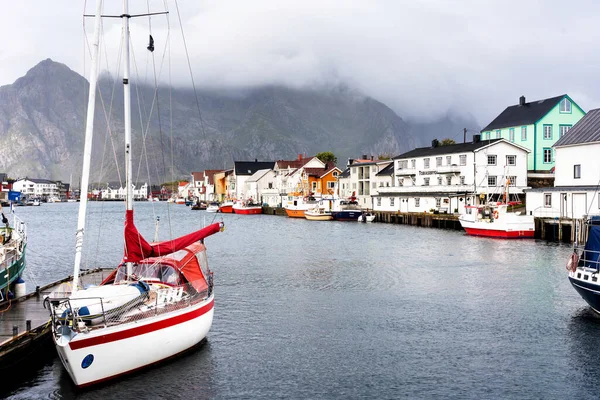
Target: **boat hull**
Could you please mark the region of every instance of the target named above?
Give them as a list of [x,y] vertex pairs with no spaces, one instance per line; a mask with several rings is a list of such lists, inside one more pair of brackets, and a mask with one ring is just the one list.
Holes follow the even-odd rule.
[[333,211],[332,214],[334,220],[341,221],[351,221],[356,222],[361,215],[362,215],[362,211],[358,210],[353,210],[351,211],[347,210],[344,210],[340,211]]
[[235,214],[251,215],[252,214],[262,214],[262,207],[258,206],[256,207],[243,207],[241,208],[233,207],[233,210]]
[[305,216],[305,210],[301,209],[295,209],[285,208],[286,213],[288,217],[293,218],[304,218]]
[[518,230],[512,231],[491,229],[473,228],[463,226],[467,234],[473,236],[489,237],[502,238],[512,238],[516,239],[523,238],[525,239],[530,238],[534,238],[534,230]]
[[219,211],[222,213],[233,213],[233,205],[222,205],[219,207]]
[[1,268],[0,271],[0,302],[7,299],[7,292],[11,289],[13,284],[20,278],[23,273],[26,264],[25,253],[26,246],[25,244],[23,250],[21,253],[19,258],[15,260],[6,268]]
[[574,274],[581,273],[579,269],[577,271],[569,275],[569,280],[573,287],[595,312],[600,314],[600,285],[589,282],[584,281],[575,278]]
[[212,325],[214,306],[214,299],[211,295],[206,301],[147,320],[140,320],[122,325],[94,330],[87,333],[79,333],[71,338],[67,335],[55,337],[55,345],[62,363],[77,386],[82,387],[103,382],[157,363],[183,352],[200,343],[206,336]]

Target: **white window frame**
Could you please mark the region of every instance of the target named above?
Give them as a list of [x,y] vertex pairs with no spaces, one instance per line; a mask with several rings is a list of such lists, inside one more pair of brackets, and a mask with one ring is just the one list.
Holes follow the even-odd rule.
[[570,101],[566,98],[562,99],[559,106],[559,112],[562,113],[571,113],[572,111],[572,106]]
[[497,163],[497,156],[495,155],[487,155],[487,165],[496,165]]
[[442,177],[440,176],[439,175],[437,179],[438,181],[438,185],[441,186],[442,184]]
[[446,156],[446,165],[449,166],[451,165],[451,162],[452,156]]
[[581,164],[578,164],[574,165],[574,179],[580,179],[581,177]]
[[390,206],[393,207],[395,206],[395,199],[394,197],[390,197]]
[[527,126],[522,126],[521,129],[521,141],[526,141],[527,139]]
[[544,193],[544,207],[552,207],[552,197],[551,193]]
[[424,186],[429,186],[430,184],[430,179],[431,178],[427,177],[425,178],[424,179]]
[[443,158],[441,157],[436,157],[436,167],[441,167],[442,165]]
[[415,198],[415,207],[420,207],[420,198]]
[[516,164],[516,155],[506,155],[506,165],[509,166],[515,166]]
[[552,131],[553,125],[549,124],[545,124],[544,126],[543,124],[543,139],[547,140],[551,140],[552,138]]
[[424,169],[429,169],[430,167],[430,158],[424,158],[423,160],[424,164],[422,165],[424,165]]
[[497,185],[497,177],[492,175],[489,175],[487,181],[487,186],[490,187],[496,187]]
[[459,155],[459,160],[460,166],[466,166],[467,160],[467,155]]
[[381,205],[381,197],[378,197],[377,200],[377,206],[380,207]]
[[497,139],[501,138],[501,130],[496,130],[496,137]]
[[510,142],[514,142],[515,140],[515,128],[510,128],[509,131],[509,140]]

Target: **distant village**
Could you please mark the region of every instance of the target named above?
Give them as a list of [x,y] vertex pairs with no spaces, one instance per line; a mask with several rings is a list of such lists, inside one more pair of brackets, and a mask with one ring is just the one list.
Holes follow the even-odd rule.
[[[527,214],[546,218],[577,218],[600,209],[599,183],[600,179],[600,109],[591,110],[586,114],[567,94],[529,102],[521,95],[517,104],[509,106],[477,134],[464,138],[463,143],[433,140],[431,146],[414,149],[386,160],[365,154],[349,161],[341,168],[331,160],[300,154],[294,160],[260,161],[234,161],[233,169],[192,172],[188,181],[180,182],[176,193],[159,186],[150,186],[146,183],[134,185],[134,197],[138,200],[194,199],[198,201],[251,200],[270,207],[281,207],[296,197],[313,197],[317,199],[354,198],[362,208],[374,211],[459,214],[465,212],[465,207],[509,195],[525,202]],[[20,192],[22,199],[38,198],[49,202],[73,200],[80,194],[71,192],[70,184],[43,179],[23,178],[12,180],[0,173],[1,184],[0,201],[7,203],[10,192]],[[87,197],[97,200],[118,200],[126,197],[123,185],[109,183],[92,189]]]

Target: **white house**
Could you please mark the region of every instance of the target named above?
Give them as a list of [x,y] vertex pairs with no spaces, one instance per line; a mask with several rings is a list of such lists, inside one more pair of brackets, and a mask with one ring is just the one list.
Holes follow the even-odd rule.
[[245,183],[246,187],[244,191],[247,199],[252,198],[255,203],[264,204],[274,207],[280,202],[279,189],[275,187],[276,175],[273,170],[266,169],[262,170],[259,170],[247,179]]
[[216,200],[217,196],[215,192],[215,184],[214,175],[224,171],[218,170],[207,170],[199,172],[191,172],[191,183],[188,192],[189,196],[198,198],[199,200],[208,201]]
[[466,205],[480,204],[481,200],[499,199],[508,183],[510,195],[521,195],[527,184],[527,158],[529,150],[505,139],[480,140],[480,135],[474,135],[473,142],[441,146],[437,140],[432,141],[432,147],[418,148],[394,157],[393,186],[378,188],[378,193],[373,196],[373,209],[377,211],[463,213]]
[[369,160],[364,155],[362,159],[353,159],[349,160],[348,171],[344,171],[339,177],[339,195],[341,198],[356,197],[359,204],[362,208],[373,208],[373,200],[372,196],[377,194],[381,183],[385,188],[386,181],[389,187],[391,177],[387,180],[377,174],[393,163],[391,160]]
[[600,213],[600,109],[591,110],[554,144],[555,154],[555,178],[554,187],[530,189],[526,190],[526,198],[527,212],[537,217],[552,218],[558,217],[565,218],[581,218],[585,215],[596,214]]
[[13,182],[13,190],[22,193],[22,198],[32,197],[49,198],[53,197],[60,198],[60,190],[57,182],[44,179],[37,179],[23,178]]
[[273,169],[276,175],[277,179],[276,185],[280,190],[283,196],[294,193],[303,193],[303,191],[306,195],[310,188],[305,187],[307,182],[303,173],[302,168],[324,168],[326,164],[316,157],[303,158],[303,157],[300,153],[297,160],[280,160],[276,161]]
[[234,174],[229,177],[228,188],[228,197],[238,199],[248,199],[249,197],[247,193],[245,193],[246,186],[245,184],[248,178],[249,178],[256,172],[263,169],[272,170],[274,167],[275,162],[258,162],[255,158],[255,161],[234,161]]
[[[118,183],[108,183],[105,189],[103,189],[92,193],[103,199],[108,199],[113,200],[126,198],[126,187],[122,186]],[[132,191],[134,200],[143,200],[147,199],[148,195],[148,185],[149,184],[145,183],[138,186],[137,188],[135,184],[132,184]],[[117,189],[116,186],[120,186]]]

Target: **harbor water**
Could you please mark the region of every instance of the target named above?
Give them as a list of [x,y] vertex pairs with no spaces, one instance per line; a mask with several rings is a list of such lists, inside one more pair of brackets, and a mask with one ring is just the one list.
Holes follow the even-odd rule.
[[[215,311],[213,325],[206,342],[181,357],[98,387],[77,391],[56,356],[32,374],[24,375],[22,381],[2,385],[0,396],[14,399],[45,398],[125,399],[130,398],[199,399],[361,399],[432,399],[588,399],[599,398],[600,354],[600,321],[569,284],[565,267],[571,246],[532,240],[501,240],[465,236],[464,232],[378,223],[324,222],[263,215],[210,214],[174,204],[136,203],[136,219],[139,229],[149,239],[153,239],[156,215],[160,217],[159,240],[179,235],[217,220],[224,220],[227,230],[206,239],[210,265],[215,277]],[[72,273],[78,203],[57,203],[15,210],[28,225],[27,273],[25,277],[29,290]],[[122,256],[123,205],[119,203],[91,203],[89,210],[90,229],[86,232],[86,267],[117,266]],[[136,357],[124,349],[122,357]]]

